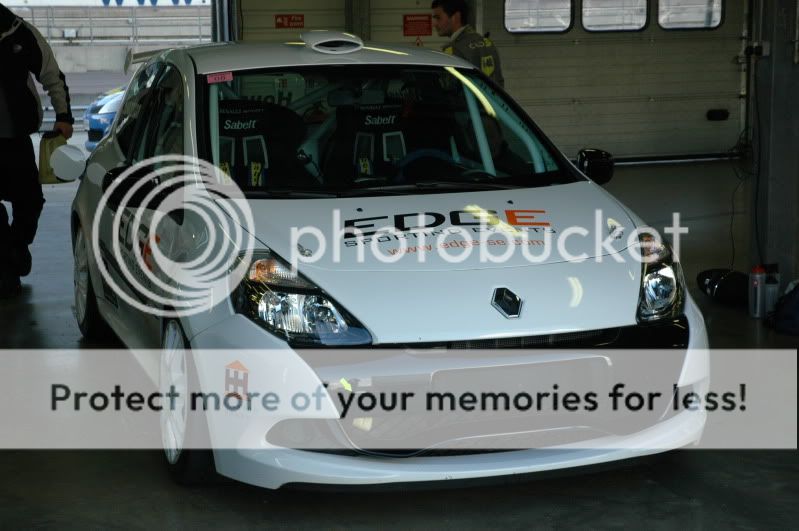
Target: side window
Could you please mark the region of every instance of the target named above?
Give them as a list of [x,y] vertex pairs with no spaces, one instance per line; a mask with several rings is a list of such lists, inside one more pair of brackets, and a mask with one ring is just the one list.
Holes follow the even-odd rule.
[[139,134],[142,124],[148,115],[145,110],[154,85],[162,66],[161,62],[145,66],[135,75],[126,92],[115,131],[117,141],[123,153],[128,160],[136,159],[135,152],[139,142]]
[[131,147],[129,159],[133,164],[156,156],[183,152],[183,96],[182,79],[177,69],[171,66],[165,66],[159,73],[158,77],[141,104],[141,118],[134,134],[135,139]]
[[157,98],[154,123],[155,124],[154,133],[150,140],[149,156],[157,156],[171,154],[184,154],[184,99],[183,80],[179,71],[171,66],[167,66],[158,83],[156,90]]

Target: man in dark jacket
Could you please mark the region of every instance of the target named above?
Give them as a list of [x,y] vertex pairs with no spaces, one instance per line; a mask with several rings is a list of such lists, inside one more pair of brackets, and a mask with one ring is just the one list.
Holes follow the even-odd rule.
[[72,117],[68,88],[51,49],[40,33],[0,3],[0,200],[11,202],[13,221],[9,226],[7,209],[0,202],[0,298],[12,297],[21,291],[20,277],[29,274],[31,267],[31,257],[28,247],[33,241],[44,201],[30,135],[40,129],[43,111],[31,74],[43,85],[56,112],[55,129],[68,139],[72,136]]
[[450,37],[451,41],[442,48],[445,53],[463,58],[473,64],[500,86],[504,86],[504,81],[498,51],[491,40],[481,35],[468,23],[467,12],[467,6],[465,0],[434,0],[432,4],[434,25],[439,35],[443,37]]

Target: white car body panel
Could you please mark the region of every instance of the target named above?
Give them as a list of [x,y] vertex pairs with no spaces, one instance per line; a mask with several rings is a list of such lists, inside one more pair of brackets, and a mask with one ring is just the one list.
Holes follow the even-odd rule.
[[475,68],[472,64],[460,58],[436,51],[400,46],[366,43],[363,49],[350,53],[338,55],[331,55],[319,53],[297,43],[275,44],[267,45],[241,42],[214,44],[194,47],[189,50],[198,74],[208,74],[229,71],[307,65],[367,64],[453,66],[471,69]]
[[[426,253],[424,262],[412,255],[389,263],[378,259],[369,250],[370,241],[366,246],[365,260],[359,264],[356,248],[338,245],[340,257],[336,257],[333,243],[346,241],[354,245],[354,238],[336,238],[333,223],[335,211],[343,220],[360,220],[356,226],[363,227],[364,232],[394,227],[395,216],[401,215],[405,227],[429,226],[436,221],[431,214],[418,219],[418,214],[434,213],[446,219],[428,230],[462,229],[470,240],[479,240],[482,234],[492,239],[503,235],[493,230],[492,226],[482,229],[472,210],[496,212],[496,218],[508,229],[506,211],[517,212],[525,223],[547,223],[547,226],[519,226],[518,232],[509,232],[506,242],[523,239],[544,240],[545,230],[552,229],[551,255],[541,265],[565,262],[556,250],[557,238],[569,227],[585,227],[590,233],[584,236],[577,234],[564,238],[564,248],[574,256],[584,255],[588,258],[620,253],[628,247],[628,236],[633,227],[631,219],[616,201],[597,193],[598,187],[588,181],[557,186],[499,191],[357,198],[298,200],[289,201],[267,200],[252,202],[257,237],[286,260],[297,252],[291,248],[292,228],[313,227],[320,229],[328,246],[320,260],[301,264],[306,268],[342,271],[441,271],[508,268],[531,265],[519,249],[500,263],[484,263],[477,248],[463,262],[451,263],[434,252]],[[387,249],[418,246],[419,238],[392,239],[377,246],[383,255],[390,259]],[[607,238],[607,219],[613,219],[627,229],[621,238]],[[303,246],[315,251],[318,247],[313,237],[299,240]],[[601,210],[600,232],[594,231],[596,210]],[[597,248],[596,237],[602,240],[608,239],[609,249]],[[426,237],[426,244],[436,244],[437,235]],[[542,249],[537,247],[530,252],[533,256],[542,254]],[[494,257],[501,255],[501,249],[492,249]],[[461,225],[454,225],[450,220],[454,216]],[[450,256],[455,257],[460,253],[452,252]],[[630,261],[629,253],[623,260]]]

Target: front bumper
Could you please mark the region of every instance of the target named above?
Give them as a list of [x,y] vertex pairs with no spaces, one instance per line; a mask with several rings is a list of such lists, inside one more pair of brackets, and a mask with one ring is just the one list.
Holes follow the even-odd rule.
[[[612,437],[592,441],[592,449],[562,447],[455,456],[404,458],[349,457],[295,450],[229,450],[215,451],[216,468],[220,474],[249,484],[272,489],[295,483],[354,485],[445,481],[527,474],[593,465],[645,456],[690,445],[700,439],[705,423],[705,412],[686,412],[633,435],[622,438]],[[647,449],[630,450],[630,446]]]
[[[634,432],[621,435],[603,433],[589,439],[535,449],[408,457],[383,457],[372,454],[352,455],[336,452],[298,450],[275,447],[265,436],[287,416],[260,417],[257,424],[238,425],[241,444],[214,446],[217,471],[223,475],[258,486],[274,488],[293,483],[308,483],[349,485],[406,482],[425,482],[523,474],[586,466],[643,456],[692,444],[700,439],[705,421],[705,412],[682,411]],[[191,339],[193,349],[234,349],[253,345],[256,337],[261,348],[275,349],[257,372],[263,375],[263,388],[278,389],[291,383],[292,387],[312,389],[341,374],[353,375],[367,367],[371,376],[392,376],[402,364],[387,362],[340,364],[329,365],[304,358],[245,318],[236,316],[203,332]],[[706,387],[708,383],[707,337],[703,319],[693,301],[687,299],[684,319],[671,325],[671,333],[659,336],[650,328],[632,329],[617,336],[635,339],[627,347],[676,348],[686,353],[674,376],[680,386]],[[322,414],[306,414],[304,421],[336,423],[339,416],[331,396]],[[201,385],[213,385],[221,366],[207,367],[200,363],[198,370]],[[260,360],[246,358],[243,363],[249,367]],[[213,442],[215,425],[209,420]],[[624,348],[623,344],[616,343],[608,348]]]

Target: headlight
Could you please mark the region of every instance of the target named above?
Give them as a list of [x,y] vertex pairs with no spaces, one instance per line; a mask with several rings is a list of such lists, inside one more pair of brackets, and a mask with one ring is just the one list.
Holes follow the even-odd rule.
[[373,340],[367,330],[352,316],[336,303],[318,287],[291,269],[288,264],[270,251],[255,253],[247,276],[233,292],[231,298],[234,309],[239,313],[246,315],[269,331],[294,346],[345,346],[370,344]]
[[642,280],[637,317],[639,322],[650,322],[662,319],[679,317],[683,313],[685,289],[683,275],[679,263],[674,260],[674,255],[668,244],[659,241],[649,234],[645,234],[640,237],[641,252],[644,259],[642,266]]

